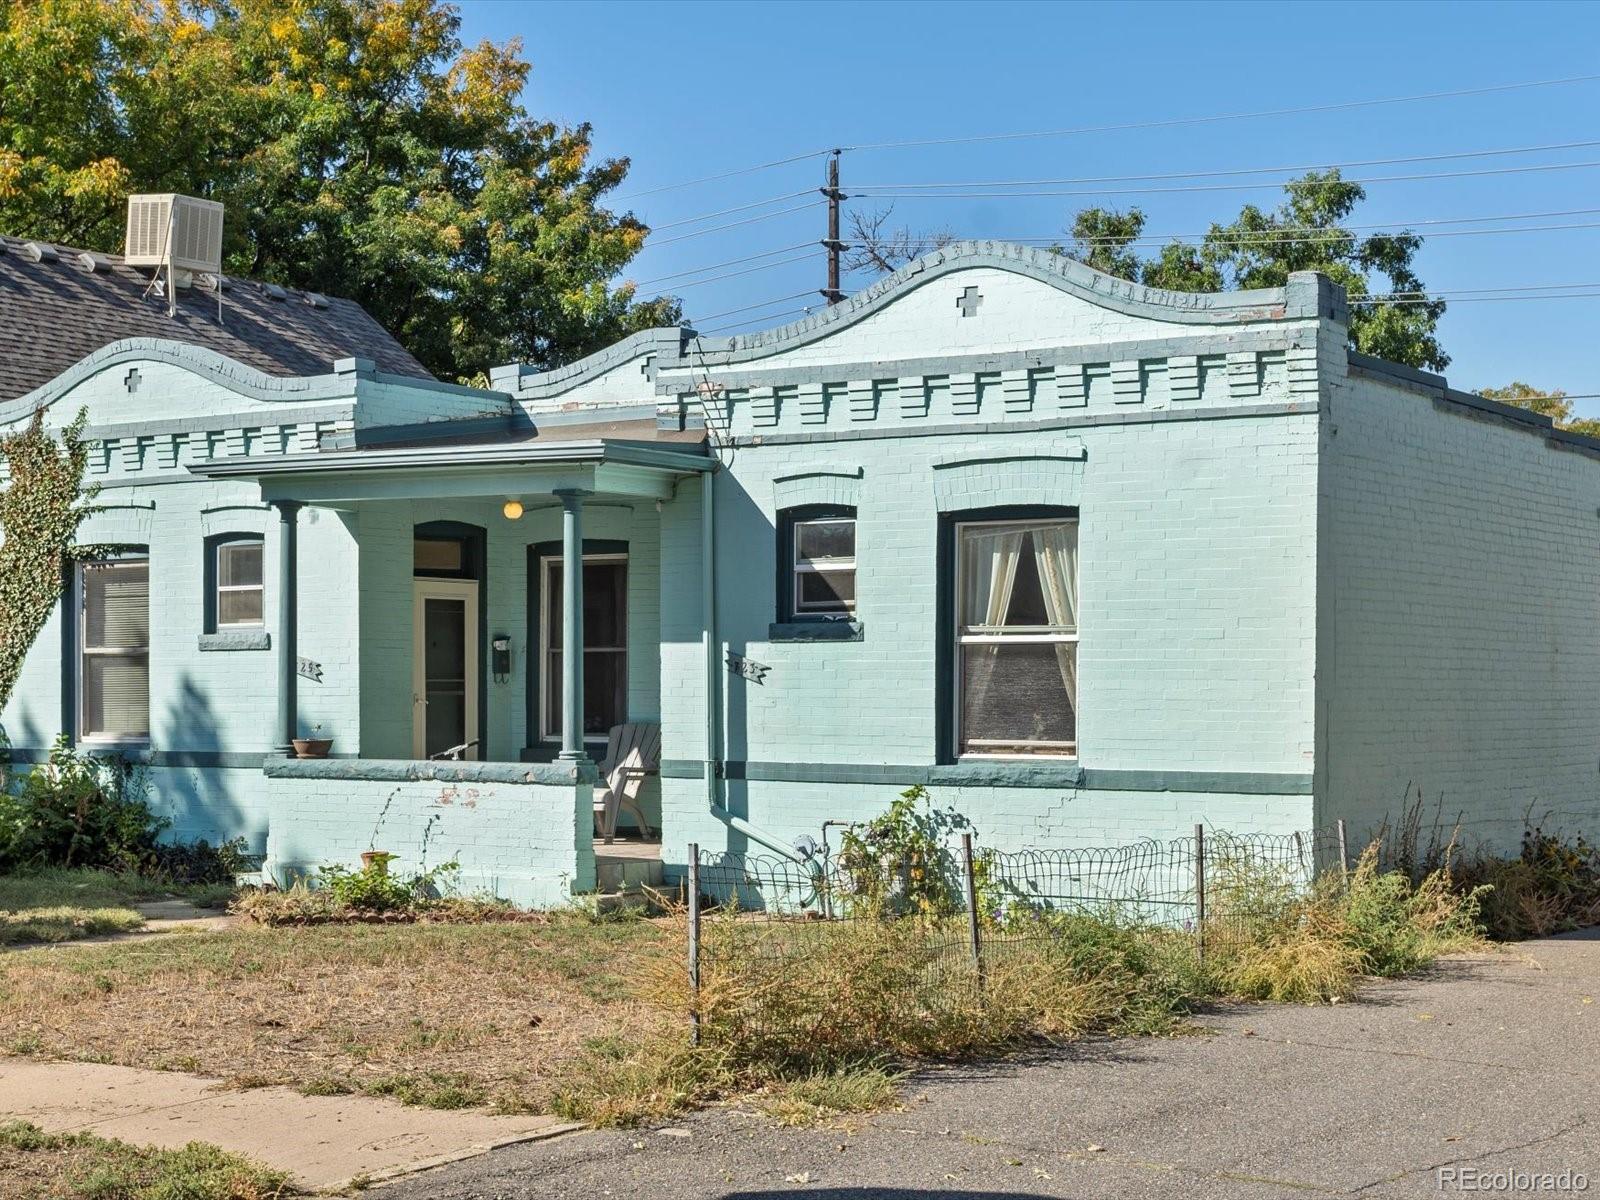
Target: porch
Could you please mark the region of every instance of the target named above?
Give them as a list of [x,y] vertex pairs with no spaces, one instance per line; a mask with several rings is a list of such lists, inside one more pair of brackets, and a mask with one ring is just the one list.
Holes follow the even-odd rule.
[[[701,488],[678,489],[716,466],[696,449],[604,440],[538,441],[360,450],[209,465],[209,476],[253,479],[278,516],[278,563],[266,581],[279,598],[272,644],[277,690],[276,750],[262,766],[270,808],[267,869],[282,878],[379,849],[398,855],[406,872],[457,861],[464,888],[490,890],[522,903],[548,906],[574,894],[659,880],[659,838],[659,785],[652,777],[639,798],[642,819],[624,814],[618,852],[596,844],[594,804],[608,732],[619,724],[660,722],[662,526],[700,522]],[[296,545],[302,523],[339,521],[349,551],[338,561],[305,562]],[[290,743],[316,733],[334,739],[331,758],[296,759]],[[668,746],[662,753],[694,758],[701,748]],[[323,660],[342,654],[345,679]]]

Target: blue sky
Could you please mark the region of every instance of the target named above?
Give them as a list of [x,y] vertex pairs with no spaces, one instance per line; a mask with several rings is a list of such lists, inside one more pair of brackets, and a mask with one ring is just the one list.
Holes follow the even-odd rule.
[[[677,292],[702,330],[754,319],[747,329],[788,320],[823,281],[821,251],[798,250],[725,269],[766,268],[688,288],[681,273],[823,237],[824,209],[803,196],[705,221],[666,225],[820,186],[822,157],[692,187],[635,194],[824,147],[1108,125],[1309,106],[1600,73],[1600,5],[1203,5],[572,3],[469,0],[461,5],[467,40],[521,38],[534,68],[525,98],[531,113],[566,123],[591,122],[597,154],[632,159],[619,202],[659,231],[626,275],[641,282],[679,276],[643,290]],[[867,184],[1076,178],[1318,165],[1600,140],[1600,80],[1414,103],[1069,136],[849,151],[843,158],[844,191]],[[1347,169],[1350,178],[1586,163],[1591,167],[1373,183],[1350,223],[1413,227],[1454,218],[1519,215],[1517,220],[1437,226],[1433,231],[1583,224],[1594,228],[1429,238],[1417,262],[1431,290],[1600,283],[1600,145],[1534,153]],[[1600,392],[1600,287],[1591,298],[1453,303],[1440,328],[1452,383],[1471,389],[1518,379],[1575,393]],[[897,200],[892,222],[974,237],[1050,237],[1064,230],[1077,208],[1096,203],[1144,208],[1149,233],[1196,234],[1248,203],[1275,205],[1282,192],[1271,186],[1234,190]],[[1230,184],[1237,178],[1065,185],[1054,190]],[[805,204],[805,209],[687,238],[683,235]],[[871,211],[887,202],[856,198],[849,205]],[[1586,400],[1579,411],[1600,416],[1600,400]],[[1293,172],[1245,177],[1268,184]]]

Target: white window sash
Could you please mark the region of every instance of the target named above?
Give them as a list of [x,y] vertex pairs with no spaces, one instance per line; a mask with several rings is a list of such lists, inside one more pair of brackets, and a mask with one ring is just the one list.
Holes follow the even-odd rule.
[[110,659],[141,660],[145,663],[146,715],[148,723],[150,651],[149,641],[139,646],[109,646],[89,643],[87,591],[85,571],[96,566],[105,567],[144,565],[146,572],[146,608],[149,604],[149,558],[145,557],[104,560],[97,563],[80,563],[76,575],[76,622],[78,637],[78,650],[74,667],[75,702],[78,740],[86,744],[123,745],[149,745],[149,731],[134,733],[100,730],[90,732],[86,718],[84,664],[87,659]]
[[[954,654],[952,694],[950,698],[956,755],[963,759],[1004,759],[1029,761],[1040,758],[1077,758],[1079,742],[1020,738],[1008,739],[968,739],[963,732],[965,683],[962,654]],[[970,645],[1079,645],[1079,629],[1060,626],[997,626],[970,624],[957,626],[955,641],[958,649]],[[955,545],[953,590],[958,611],[962,601],[967,549],[962,532],[969,529],[1014,529],[1022,533],[1038,529],[1077,525],[1077,520],[1064,518],[1034,520],[1020,519],[958,523],[954,529]],[[1035,747],[1042,753],[1020,753],[1008,747]]]
[[[258,584],[243,584],[225,585],[220,582],[222,575],[222,564],[225,551],[243,546],[259,548],[261,552],[263,577],[265,573],[265,541],[261,538],[240,538],[219,542],[214,546],[213,569],[213,578],[218,581],[214,586],[214,623],[217,629],[246,628],[264,628],[266,618],[265,597],[265,580]],[[260,593],[262,599],[262,619],[251,621],[226,621],[222,619],[221,597],[225,594],[238,594],[248,592]]]

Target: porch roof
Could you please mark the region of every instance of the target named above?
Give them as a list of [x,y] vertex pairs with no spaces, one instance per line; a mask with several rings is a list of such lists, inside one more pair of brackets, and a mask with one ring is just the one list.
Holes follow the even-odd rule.
[[718,461],[702,452],[628,440],[598,438],[560,442],[506,441],[473,445],[422,445],[233,459],[190,465],[191,472],[212,479],[253,479],[260,484],[263,500],[294,500],[312,503],[413,498],[518,497],[564,490],[669,499],[676,477],[717,470]]

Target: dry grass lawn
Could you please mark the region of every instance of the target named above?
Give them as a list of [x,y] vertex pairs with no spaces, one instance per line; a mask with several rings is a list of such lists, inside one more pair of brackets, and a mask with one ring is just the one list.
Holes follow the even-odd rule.
[[180,1150],[141,1148],[87,1134],[51,1135],[23,1122],[0,1124],[0,1200],[135,1200],[139,1198],[178,1200],[272,1200],[297,1194],[285,1175],[205,1144],[193,1143]]
[[221,1077],[241,1086],[284,1084],[319,1093],[363,1091],[436,1107],[491,1105],[506,1111],[545,1110],[556,1073],[598,1035],[642,1036],[659,1028],[664,1016],[637,998],[636,980],[669,945],[671,932],[665,923],[639,919],[604,922],[562,914],[546,922],[505,925],[335,925],[306,928],[245,926],[225,932],[7,954],[0,958],[0,1052],[188,1071]]

